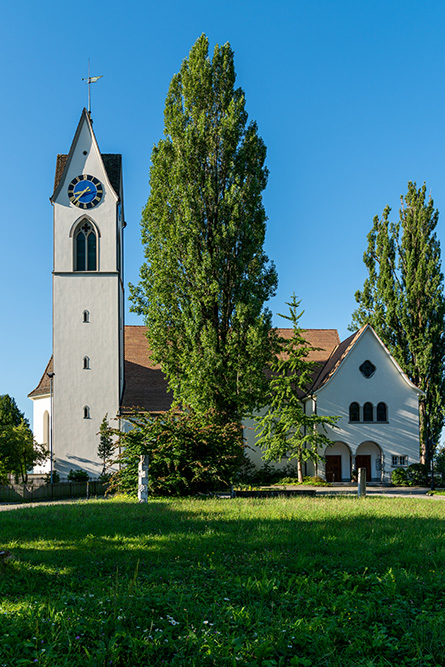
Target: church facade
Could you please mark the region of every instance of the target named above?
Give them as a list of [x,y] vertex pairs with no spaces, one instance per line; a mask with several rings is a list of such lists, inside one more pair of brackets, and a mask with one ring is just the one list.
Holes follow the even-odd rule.
[[[53,353],[38,385],[28,396],[33,400],[35,439],[41,443],[52,444],[54,465],[63,480],[71,469],[84,469],[94,479],[101,473],[102,464],[97,455],[99,427],[105,415],[120,428],[125,428],[125,417],[137,407],[155,414],[168,410],[172,401],[161,368],[151,362],[145,326],[124,326],[123,244],[124,218],[121,155],[100,153],[89,113],[84,109],[68,155],[58,155],[52,204],[53,208]],[[336,330],[306,330],[305,337],[315,350],[310,357],[320,365],[312,387],[302,401],[307,411],[339,416],[338,426],[328,434],[333,444],[324,453],[326,462],[317,468],[307,465],[306,474],[319,474],[331,481],[349,481],[357,467],[366,467],[368,480],[389,482],[392,469],[419,461],[419,397],[423,394],[407,378],[371,327],[367,326],[341,343]],[[256,465],[262,466],[261,452],[256,445],[253,425],[246,421],[245,431],[249,454]],[[291,330],[282,328],[280,335],[291,336]]]

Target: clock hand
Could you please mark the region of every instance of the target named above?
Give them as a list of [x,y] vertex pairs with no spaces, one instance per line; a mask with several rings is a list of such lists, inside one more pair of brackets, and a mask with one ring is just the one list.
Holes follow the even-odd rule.
[[82,196],[86,193],[90,191],[90,187],[88,186],[86,189],[79,193],[76,193],[73,201],[79,201]]

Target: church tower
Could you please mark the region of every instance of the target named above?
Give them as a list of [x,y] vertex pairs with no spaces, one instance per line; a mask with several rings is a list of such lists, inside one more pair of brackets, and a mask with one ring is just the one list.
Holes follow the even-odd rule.
[[[102,464],[97,456],[98,432],[103,417],[114,418],[118,412],[123,390],[124,363],[123,357],[124,303],[123,270],[123,231],[124,227],[121,155],[100,153],[88,111],[84,109],[68,155],[58,155],[57,160],[54,192],[50,200],[53,206],[53,241],[54,245],[53,266],[53,414],[52,418],[54,467],[64,479],[71,469],[81,468],[95,478],[101,473]],[[42,378],[42,390],[48,389],[48,379]],[[29,397],[37,399],[40,395],[33,392]]]

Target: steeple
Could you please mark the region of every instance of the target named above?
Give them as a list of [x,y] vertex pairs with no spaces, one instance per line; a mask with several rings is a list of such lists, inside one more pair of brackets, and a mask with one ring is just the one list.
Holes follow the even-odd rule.
[[111,419],[117,414],[123,389],[123,347],[124,301],[122,239],[124,226],[121,154],[101,154],[93,129],[89,112],[83,109],[69,152],[57,156],[54,190],[50,200],[54,210],[53,315],[53,416],[55,469],[65,478],[71,468],[83,468],[93,477],[100,475],[101,463],[97,456],[98,434],[100,424],[106,413]]

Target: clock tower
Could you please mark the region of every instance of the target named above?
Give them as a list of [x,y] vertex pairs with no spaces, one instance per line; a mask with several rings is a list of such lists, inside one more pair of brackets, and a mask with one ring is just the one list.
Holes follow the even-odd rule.
[[50,200],[53,206],[53,239],[54,247],[53,270],[53,412],[52,419],[54,468],[65,478],[70,469],[82,468],[95,478],[101,473],[102,463],[97,457],[98,431],[105,413],[112,420],[118,412],[123,390],[123,338],[124,316],[123,259],[123,232],[124,226],[121,154],[101,154],[95,137],[89,112],[84,109],[68,155],[58,155],[57,161],[54,192]]

